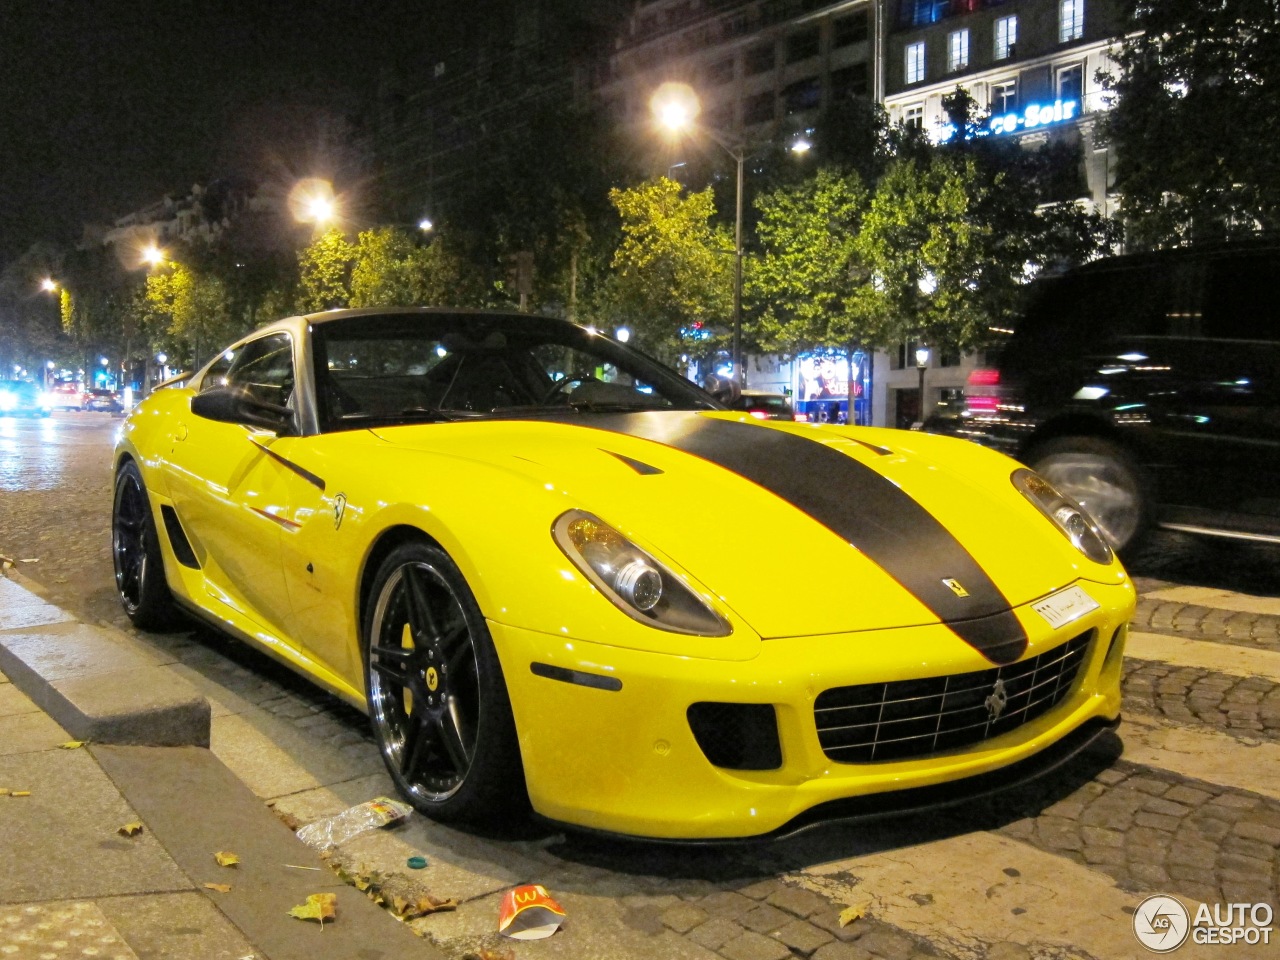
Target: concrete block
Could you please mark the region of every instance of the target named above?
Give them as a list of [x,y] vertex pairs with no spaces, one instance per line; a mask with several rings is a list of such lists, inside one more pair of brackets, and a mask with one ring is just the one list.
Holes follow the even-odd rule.
[[47,602],[29,590],[0,575],[0,631],[7,631],[70,621],[74,620],[72,615]]
[[17,631],[0,632],[0,667],[13,683],[75,738],[102,743],[161,746],[210,745],[210,706],[194,687],[142,648],[104,629],[75,622],[61,622]]

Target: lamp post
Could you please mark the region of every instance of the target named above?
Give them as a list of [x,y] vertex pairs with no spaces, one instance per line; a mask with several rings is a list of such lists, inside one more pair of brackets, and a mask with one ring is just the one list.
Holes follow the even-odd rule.
[[919,398],[919,422],[923,423],[925,416],[925,405],[924,394],[925,372],[930,360],[930,350],[928,346],[921,344],[915,349],[915,357],[919,380],[918,390]]

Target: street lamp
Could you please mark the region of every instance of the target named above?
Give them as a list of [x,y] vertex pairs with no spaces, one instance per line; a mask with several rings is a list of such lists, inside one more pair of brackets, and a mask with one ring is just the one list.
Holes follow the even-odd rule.
[[429,218],[423,217],[418,223],[418,229],[424,233],[427,233],[433,230],[434,226],[433,221]]
[[[745,146],[731,146],[716,131],[701,125],[696,126],[722,148],[734,159],[736,166],[736,191],[734,245],[735,269],[734,273],[733,330],[732,356],[734,380],[743,385],[741,354],[742,299],[743,277],[743,211]],[[686,84],[670,82],[661,85],[650,99],[651,110],[657,122],[670,133],[678,134],[695,126],[700,107],[696,93]]]
[[924,383],[925,379],[925,372],[930,360],[930,350],[928,346],[921,344],[915,349],[915,359],[919,377],[919,419],[922,424],[925,417]]
[[152,243],[142,250],[141,255],[143,262],[152,267],[158,266],[164,263],[166,259],[165,253],[156,244]]
[[307,178],[298,182],[291,191],[288,200],[289,206],[295,219],[301,222],[312,222],[317,230],[334,221],[338,215],[338,205],[331,182],[318,178]]
[[617,329],[615,333],[615,337],[617,341],[624,344],[630,341],[631,331],[625,326]]
[[41,287],[43,291],[52,293],[58,291],[58,283],[50,277],[46,277],[41,282]]

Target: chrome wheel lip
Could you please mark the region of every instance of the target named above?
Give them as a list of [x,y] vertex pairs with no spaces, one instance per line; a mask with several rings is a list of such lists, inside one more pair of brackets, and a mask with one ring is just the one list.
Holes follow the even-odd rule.
[[[143,585],[148,565],[148,559],[145,536],[145,494],[138,479],[131,474],[125,473],[118,482],[125,488],[118,492],[113,505],[112,540],[113,564],[117,591],[127,612],[134,612],[141,606]],[[122,515],[126,500],[140,512],[135,529],[130,529],[123,524]]]
[[[455,590],[436,567],[424,561],[416,561],[402,565],[392,573],[383,586],[375,604],[369,636],[368,699],[369,711],[384,759],[392,770],[403,771],[407,737],[394,713],[399,711],[405,688],[384,677],[373,665],[384,631],[403,627],[390,627],[388,619],[398,591],[407,590],[405,569],[413,567],[427,574],[434,583],[446,591],[451,602],[465,621],[462,605]],[[421,708],[437,724],[445,722],[445,715],[458,733],[459,741],[463,739],[458,692],[444,670],[438,672],[438,702],[423,703],[422,690],[410,690],[414,698],[414,714]],[[441,803],[456,795],[466,782],[475,753],[475,730],[469,742],[463,745],[467,758],[466,768],[454,777],[447,789],[433,790],[414,776],[401,774],[402,786],[414,799],[429,803]],[[468,627],[462,640],[472,670],[478,671],[473,637]],[[478,716],[478,689],[473,715]],[[426,681],[425,667],[421,673],[424,685]]]
[[1038,464],[1036,470],[1061,493],[1072,499],[1084,509],[1113,548],[1122,549],[1137,533],[1141,520],[1141,494],[1128,470],[1108,457],[1084,453],[1057,453]]

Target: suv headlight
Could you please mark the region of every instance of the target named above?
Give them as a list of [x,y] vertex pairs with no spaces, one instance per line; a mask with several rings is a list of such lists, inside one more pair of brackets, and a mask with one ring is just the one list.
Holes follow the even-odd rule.
[[1011,476],[1012,484],[1045,515],[1073,544],[1085,556],[1100,564],[1109,564],[1114,554],[1093,520],[1083,508],[1057,491],[1048,481],[1031,470],[1024,468],[1015,471]]
[[560,516],[553,525],[552,531],[557,544],[586,578],[627,615],[650,626],[671,632],[715,637],[728,636],[732,631],[730,624],[665,566],[598,518],[584,511],[572,510]]

